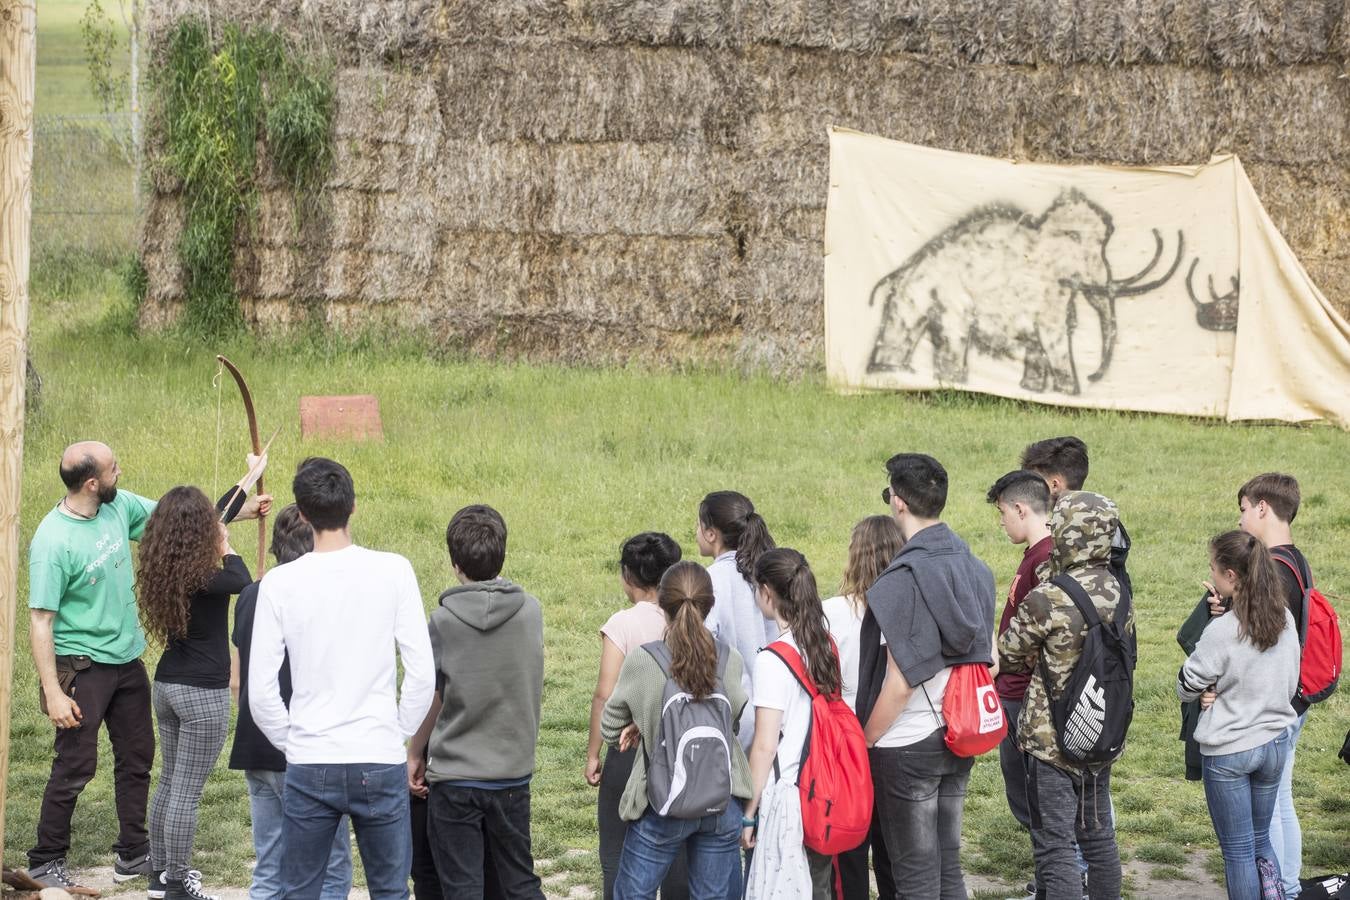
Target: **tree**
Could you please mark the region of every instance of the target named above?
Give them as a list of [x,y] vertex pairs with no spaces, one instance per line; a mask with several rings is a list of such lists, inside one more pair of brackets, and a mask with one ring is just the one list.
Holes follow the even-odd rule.
[[129,99],[131,129],[129,144],[119,130],[113,128],[113,133],[124,155],[133,166],[133,194],[138,211],[141,204],[142,143],[142,127],[139,68],[141,19],[144,0],[116,0],[127,41],[128,69],[125,74],[119,72],[116,62],[122,51],[122,41],[115,23],[104,10],[101,0],[90,0],[81,21],[81,29],[89,71],[91,88],[106,115],[120,111]]

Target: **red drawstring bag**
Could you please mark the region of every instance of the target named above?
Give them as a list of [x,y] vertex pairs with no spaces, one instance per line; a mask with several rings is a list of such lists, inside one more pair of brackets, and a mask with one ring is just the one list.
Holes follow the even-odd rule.
[[962,757],[978,756],[997,747],[1007,732],[1007,720],[986,664],[979,663],[955,665],[950,675],[943,700],[942,716],[946,724],[945,743],[953,754]]

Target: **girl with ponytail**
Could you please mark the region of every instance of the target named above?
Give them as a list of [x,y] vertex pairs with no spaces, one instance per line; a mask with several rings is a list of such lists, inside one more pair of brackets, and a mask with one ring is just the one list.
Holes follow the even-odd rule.
[[[637,727],[641,752],[636,753],[619,805],[619,815],[628,825],[613,890],[615,900],[650,900],[682,848],[687,853],[688,896],[696,900],[720,900],[741,895],[740,855],[737,848],[744,802],[751,798],[750,768],[738,741],[728,740],[731,756],[731,795],[723,812],[698,818],[680,818],[662,815],[648,803],[647,763],[654,749],[644,743],[659,741],[667,677],[654,653],[642,648],[626,654],[615,687],[603,709],[601,725],[602,740],[613,744],[630,724]],[[713,583],[706,569],[693,562],[677,562],[664,571],[657,588],[656,601],[665,618],[664,650],[669,655],[671,680],[695,702],[724,698],[730,703],[733,728],[748,700],[741,683],[743,661],[734,647],[727,647],[725,667],[719,671],[719,654],[724,642],[714,637],[704,622],[714,607]]]
[[[776,547],[765,523],[748,497],[735,491],[718,491],[707,494],[699,506],[696,532],[700,554],[715,559],[708,567],[716,602],[706,624],[714,635],[736,649],[744,660],[753,660],[761,647],[776,637],[778,632],[772,621],[764,616],[758,608],[751,582],[758,557]],[[754,734],[754,715],[748,705],[738,733],[744,748],[749,748]],[[744,675],[744,689],[753,702],[753,675],[748,665]]]
[[[619,815],[620,799],[632,772],[637,747],[609,746],[602,769],[600,755],[602,742],[601,724],[604,707],[613,693],[625,658],[644,644],[661,640],[667,629],[667,618],[658,603],[658,588],[663,574],[681,558],[681,548],[671,537],[663,533],[645,532],[628,539],[622,546],[619,561],[619,585],[631,605],[613,614],[600,629],[601,652],[599,674],[591,705],[590,729],[585,776],[588,783],[599,788],[597,813],[604,900],[613,900],[615,879],[628,825]],[[661,896],[673,900],[685,900],[689,897],[683,852],[661,885]]]
[[1201,699],[1202,712],[1194,733],[1202,755],[1202,776],[1209,810],[1224,860],[1229,898],[1261,898],[1264,884],[1279,885],[1280,874],[1269,831],[1281,775],[1290,750],[1291,728],[1298,718],[1291,701],[1298,687],[1301,654],[1298,636],[1270,553],[1258,539],[1238,530],[1215,536],[1210,543],[1211,592],[1215,606],[1231,604],[1231,610],[1210,623],[1178,675],[1177,694],[1183,700]]
[[[749,757],[754,794],[747,808],[741,844],[748,849],[756,846],[758,822],[769,819],[775,806],[789,801],[798,794],[797,776],[812,717],[811,698],[781,657],[767,650],[756,657],[754,668],[755,737]],[[754,573],[760,610],[775,624],[776,640],[788,644],[800,654],[811,679],[821,694],[840,694],[843,683],[839,661],[828,630],[815,578],[804,556],[796,550],[782,548],[767,551],[757,559]],[[781,896],[811,895],[814,900],[832,900],[834,883],[832,857],[819,854],[799,844],[771,861],[761,852],[752,858],[746,896],[779,896],[772,891],[795,887]]]

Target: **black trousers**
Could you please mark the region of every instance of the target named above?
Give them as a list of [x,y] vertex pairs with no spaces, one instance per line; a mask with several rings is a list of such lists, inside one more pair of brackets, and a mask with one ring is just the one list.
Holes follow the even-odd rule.
[[71,822],[79,795],[96,773],[99,727],[106,724],[113,752],[115,799],[120,831],[113,850],[125,858],[138,858],[149,852],[149,840],[146,821],[150,774],[156,748],[151,713],[151,690],[145,667],[139,660],[117,665],[100,664],[85,657],[56,657],[58,674],[83,714],[81,727],[55,731],[55,756],[41,805],[36,844],[28,853],[30,868],[67,856],[70,845]]
[[[633,768],[637,747],[623,753],[612,747],[606,751],[598,792],[597,817],[604,900],[613,900],[614,885],[629,823],[622,820],[619,815],[620,800]],[[661,900],[688,900],[687,852],[682,848],[677,855],[660,887]]]
[[[543,900],[541,881],[535,873],[530,840],[530,786],[495,790],[461,787],[443,783],[431,784],[428,802],[428,837],[443,896],[457,900],[474,900],[500,897],[506,900]],[[484,874],[489,867],[496,878],[495,886]]]
[[879,825],[878,807],[874,804],[871,832],[861,845],[853,850],[839,854],[837,858],[842,892],[842,900],[870,900],[869,849],[871,856],[871,868],[875,875],[879,897],[883,900],[892,900],[896,894],[890,859]]
[[412,839],[412,861],[411,876],[413,883],[413,893],[415,900],[443,900],[439,878],[435,865],[428,830],[428,800],[410,793],[410,815]]

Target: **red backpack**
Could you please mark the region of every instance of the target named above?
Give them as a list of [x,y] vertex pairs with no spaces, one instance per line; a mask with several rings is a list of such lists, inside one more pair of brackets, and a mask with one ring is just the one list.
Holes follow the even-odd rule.
[[1277,552],[1271,555],[1292,571],[1303,594],[1300,641],[1302,648],[1298,695],[1309,704],[1320,702],[1332,694],[1336,688],[1342,669],[1342,640],[1337,615],[1327,598],[1311,584],[1311,576],[1306,582],[1298,567],[1282,554]]
[[1005,714],[989,673],[989,666],[981,663],[955,665],[949,676],[943,700],[942,718],[946,725],[945,743],[953,754],[960,757],[975,757],[996,748],[1006,735],[1008,727]]
[[826,695],[817,690],[797,650],[785,642],[777,641],[766,647],[786,664],[811,699],[811,721],[803,748],[797,782],[800,790],[804,839],[807,847],[821,854],[835,855],[858,847],[869,834],[873,809],[873,790],[866,744],[858,718],[838,694]]

